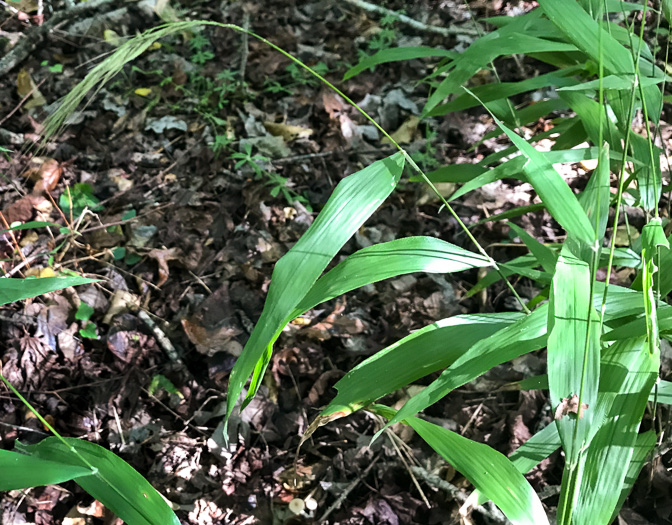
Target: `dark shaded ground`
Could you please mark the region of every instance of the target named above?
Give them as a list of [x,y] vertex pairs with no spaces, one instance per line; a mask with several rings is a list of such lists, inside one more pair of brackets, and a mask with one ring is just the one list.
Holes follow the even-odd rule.
[[[91,26],[63,26],[0,81],[0,143],[14,150],[1,159],[3,213],[8,221],[38,219],[64,223],[64,218],[37,184],[45,185],[61,208],[68,191],[85,199],[87,183],[99,204],[77,224],[82,236],[71,239],[48,258],[59,243],[42,230],[22,235],[23,251],[33,273],[42,268],[79,271],[102,282],[4,307],[0,324],[3,374],[66,436],[82,437],[110,448],[138,469],[174,504],[183,523],[310,523],[322,520],[339,524],[457,523],[460,502],[439,487],[432,473],[468,494],[467,482],[405,428],[367,447],[380,422],[365,412],[320,428],[302,448],[294,469],[295,451],[302,432],[333,395],[332,385],[350,368],[374,352],[434,320],[460,313],[513,308],[505,288],[494,286],[488,294],[466,300],[465,291],[478,279],[474,272],[451,277],[410,276],[368,287],[319,307],[282,334],[261,393],[233,424],[233,446],[224,447],[221,425],[228,374],[262,308],[274,262],[295,242],[315,217],[296,197],[318,212],[339,180],[392,151],[373,136],[363,120],[330,92],[289,67],[290,62],[259,42],[219,28],[165,39],[160,47],[141,56],[101,92],[78,118],[40,152],[43,165],[21,152],[39,134],[48,108],[43,102],[30,110],[16,89],[17,77],[30,75],[49,106],[70,90],[111,46],[103,40],[104,28],[124,37],[161,23],[148,4],[127,4],[111,19],[96,15]],[[375,39],[427,45],[464,46],[470,37],[445,39],[395,23],[391,37],[379,16],[341,2],[297,3],[277,0],[256,4],[186,2],[176,7],[180,16],[243,24],[248,10],[251,29],[317,67],[375,115],[386,129],[394,132],[425,103],[426,86],[415,86],[433,63],[414,61],[381,67],[340,84],[342,74]],[[500,391],[505,383],[544,371],[544,361],[533,355],[491,373],[428,410],[430,420],[508,453],[552,419],[543,393]],[[464,235],[421,187],[405,183],[346,246],[344,255],[371,243],[411,235],[433,235],[469,248]],[[2,495],[3,523],[112,523],[81,489],[68,484]],[[465,151],[492,126],[488,120],[474,112],[422,123],[408,138],[409,150],[423,154],[426,167],[478,158],[500,146],[489,140],[470,154]],[[530,188],[503,184],[472,195],[456,207],[467,222],[531,200]],[[12,449],[15,440],[37,442],[47,434],[12,395],[0,395],[0,436],[3,448]],[[407,8],[408,15],[435,25],[463,24],[470,17],[462,3],[425,1],[414,5],[387,1],[387,8]],[[551,509],[556,503],[553,488],[560,484],[561,466],[554,455],[528,476]],[[471,2],[476,17],[530,9],[528,2]],[[664,516],[670,500],[646,482],[636,492],[639,502],[648,492],[650,519]],[[498,70],[504,80],[537,73],[538,65],[503,61]],[[527,219],[527,230],[552,241],[556,230],[541,214]],[[0,21],[4,36],[35,30],[6,10]],[[500,225],[474,230],[485,245],[507,237]],[[299,497],[308,505],[301,514],[292,514],[288,504]],[[94,309],[89,321],[76,319],[82,302]],[[254,163],[231,157],[231,151],[245,152],[250,144]],[[521,254],[492,247],[496,259]],[[178,352],[184,365],[171,359],[166,338]],[[79,331],[89,323],[97,338],[85,338]],[[4,265],[7,272],[23,263],[16,256]],[[5,257],[12,258],[12,239],[4,239]],[[166,377],[169,391],[151,384]],[[243,86],[240,71],[241,56],[246,56]],[[62,73],[48,70],[54,64],[63,64]],[[404,403],[404,392],[388,403]],[[470,522],[487,523],[476,512]]]

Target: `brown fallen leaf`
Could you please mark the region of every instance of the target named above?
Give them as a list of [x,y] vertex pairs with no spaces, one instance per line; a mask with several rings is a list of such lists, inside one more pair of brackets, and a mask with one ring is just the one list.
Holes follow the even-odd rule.
[[25,178],[35,181],[35,185],[33,190],[33,194],[40,194],[55,189],[60,179],[63,172],[63,165],[51,157],[45,159],[40,159],[40,165],[29,169],[24,174]]
[[169,276],[169,269],[168,262],[181,259],[183,255],[180,249],[175,247],[168,249],[152,249],[148,254],[149,257],[155,259],[158,265],[158,271],[159,277],[156,283],[157,288],[158,287],[162,286],[167,280]]
[[343,112],[347,111],[349,106],[345,103],[342,97],[335,93],[329,92],[323,92],[322,99],[325,111],[326,111],[331,119],[336,119],[340,117]]

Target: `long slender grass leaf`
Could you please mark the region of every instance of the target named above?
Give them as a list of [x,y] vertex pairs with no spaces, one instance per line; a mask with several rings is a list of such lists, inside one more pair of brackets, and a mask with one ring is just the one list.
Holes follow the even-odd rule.
[[[556,425],[550,424],[545,427],[534,435],[511,454],[509,459],[517,470],[522,474],[528,473],[537,465],[552,454],[561,446],[561,442]],[[476,491],[468,498],[478,505],[482,505],[488,501],[488,498],[479,491]]]
[[620,495],[611,517],[608,523],[613,523],[637,479],[645,462],[654,448],[657,440],[656,433],[652,430],[637,435],[636,441],[628,469],[622,486]]
[[429,98],[423,111],[423,117],[427,115],[448,96],[458,91],[464,83],[478,71],[499,56],[511,54],[522,53],[556,51],[571,51],[576,49],[573,45],[539,38],[527,34],[527,29],[539,21],[539,15],[533,12],[533,16],[519,17],[506,26],[482,37],[477,40],[450,65],[454,66],[448,75],[439,85],[435,91]]
[[431,57],[443,57],[454,58],[459,55],[455,52],[439,48],[423,47],[412,47],[399,47],[381,50],[373,55],[362,58],[359,63],[349,69],[344,75],[343,80],[348,80],[365,70],[385,63]]
[[325,417],[335,413],[345,416],[394,391],[415,381],[431,373],[449,366],[475,343],[496,333],[520,319],[522,314],[516,313],[501,313],[497,314],[482,314],[460,315],[438,321],[407,336],[370,357],[348,372],[335,386],[338,391],[337,395],[321,413],[319,417]]
[[64,438],[68,446],[55,437],[50,437],[35,445],[21,445],[19,449],[35,458],[82,467],[86,466],[81,457],[97,468],[97,474],[74,479],[82,488],[129,524],[136,525],[179,525],[179,521],[164,498],[131,466],[113,453],[96,444],[72,438]]
[[568,465],[577,465],[581,448],[589,443],[593,426],[599,379],[599,368],[600,356],[598,318],[591,306],[591,277],[588,264],[576,258],[564,249],[557,263],[551,290],[549,305],[549,329],[547,356],[550,397]]
[[455,389],[471,381],[497,365],[538,349],[542,348],[546,343],[546,325],[548,310],[547,305],[543,305],[526,317],[490,336],[478,342],[462,355],[434,381],[426,388],[411,398],[398,412],[389,424],[398,422],[423,410],[436,402]]
[[657,315],[657,305],[654,292],[654,285],[653,276],[657,269],[654,263],[654,258],[658,250],[661,246],[669,251],[669,244],[664,234],[662,226],[662,222],[660,218],[653,218],[644,227],[642,233],[642,259],[643,263],[642,278],[642,286],[644,297],[644,304],[647,333],[648,348],[651,355],[659,355],[660,349],[660,342]]
[[528,248],[539,264],[543,267],[545,271],[551,274],[554,272],[558,256],[554,251],[541,243],[517,225],[515,223],[509,222],[509,226],[518,235]]
[[498,126],[502,129],[515,145],[528,160],[523,169],[529,183],[530,182],[548,210],[556,221],[571,234],[591,246],[594,242],[594,230],[591,226],[587,216],[572,191],[548,160],[525,140],[507,127],[493,115]]
[[294,317],[303,313],[320,303],[362,286],[400,275],[417,272],[438,273],[449,273],[479,267],[488,266],[492,263],[484,256],[466,250],[445,241],[430,237],[408,237],[374,245],[360,250],[348,257],[316,282],[294,311]]
[[599,410],[604,421],[586,451],[586,462],[572,518],[577,525],[608,525],[621,493],[621,488],[631,461],[640,423],[649,394],[656,380],[659,366],[659,356],[650,355],[645,349],[645,338],[638,338],[618,342],[607,350],[601,364],[601,384]]
[[279,260],[274,269],[266,303],[260,318],[231,373],[227,401],[227,417],[230,415],[247,379],[254,372],[255,378],[246,400],[251,399],[255,394],[269,358],[273,344],[291,317],[295,309],[309,291],[331,260],[353,234],[390,194],[398,182],[404,167],[404,156],[399,152],[392,156],[378,161],[341,181],[321,212],[310,227],[288,253]]
[[[549,522],[540,500],[525,478],[504,455],[486,445],[472,441],[442,427],[414,417],[408,417],[406,421],[431,447],[472,483],[474,487],[494,502],[514,525],[547,525]],[[393,409],[379,405],[373,405],[372,410],[390,420],[397,419]]]
[[21,489],[37,486],[57,484],[75,479],[82,476],[88,476],[92,474],[92,470],[88,467],[47,460],[11,451],[0,450],[0,470],[2,474],[0,478],[0,490],[5,491]]
[[[482,102],[486,103],[530,91],[545,88],[550,85],[570,87],[575,85],[579,82],[571,76],[577,74],[582,69],[581,65],[533,77],[517,82],[504,82],[474,87],[472,91]],[[428,116],[437,115],[442,115],[475,107],[479,103],[474,98],[466,94],[461,94],[449,103],[438,106],[431,111]]]
[[97,282],[98,280],[81,277],[54,277],[34,278],[30,277],[21,279],[17,278],[0,278],[0,305],[8,304],[13,302],[38,296],[50,292],[66,288],[71,286],[75,286]]

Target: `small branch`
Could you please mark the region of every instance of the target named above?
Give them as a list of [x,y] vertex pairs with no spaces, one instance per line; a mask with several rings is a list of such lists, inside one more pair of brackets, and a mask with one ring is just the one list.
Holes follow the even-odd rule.
[[319,521],[319,523],[324,523],[327,518],[342,505],[349,495],[368,474],[372,468],[380,458],[381,454],[379,453],[361,474],[361,475],[343,490],[336,501],[332,504],[322,516]]
[[249,37],[248,33],[250,24],[250,13],[245,9],[243,17],[242,26],[245,31],[242,33],[241,52],[239,71],[239,80],[241,88],[244,86],[246,70],[249,52]]
[[400,13],[388,9],[371,3],[364,0],[345,0],[347,3],[365,10],[387,16],[392,16],[396,18],[401,22],[417,30],[434,33],[444,36],[458,35],[462,35],[478,37],[479,35],[476,29],[462,27],[460,26],[444,27],[425,24]]
[[180,358],[178,353],[172,343],[164,333],[144,310],[139,309],[137,313],[138,316],[154,334],[155,338],[170,360],[183,367],[184,367],[184,364]]
[[[454,485],[431,473],[422,467],[412,466],[411,469],[417,477],[421,479],[430,485],[451,495],[459,504],[464,504],[467,500],[467,495],[461,490]],[[498,524],[504,524],[508,522],[499,509],[489,509],[484,506],[477,506],[474,510]]]

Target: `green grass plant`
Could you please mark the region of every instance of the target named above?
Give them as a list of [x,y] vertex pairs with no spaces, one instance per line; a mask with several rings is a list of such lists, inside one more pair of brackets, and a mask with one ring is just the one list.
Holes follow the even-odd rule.
[[[660,338],[672,338],[672,307],[664,301],[672,286],[665,264],[672,256],[659,212],[662,187],[659,157],[663,151],[652,141],[659,121],[665,77],[643,37],[643,26],[637,34],[629,21],[646,15],[647,6],[617,1],[540,0],[539,7],[519,17],[489,19],[496,29],[473,42],[463,53],[427,48],[389,48],[366,58],[345,75],[349,79],[366,69],[386,62],[425,57],[441,59],[427,80],[434,87],[421,116],[436,117],[482,104],[512,146],[473,165],[448,165],[427,174],[379,125],[324,77],[268,41],[237,26],[196,21],[167,24],[131,39],[97,67],[66,97],[45,128],[48,136],[57,133],[88,92],[99,88],[158,39],[206,25],[246,32],[266,43],[339,94],[367,117],[399,150],[341,181],[308,230],[275,266],[264,310],[230,376],[226,418],[230,417],[244,392],[243,408],[257,392],[280,334],[288,323],[314,306],[364,285],[411,272],[453,273],[472,268],[492,268],[492,272],[475,287],[479,290],[502,279],[522,304],[522,312],[459,315],[438,321],[401,339],[350,370],[336,385],[337,395],[312,424],[308,432],[364,408],[387,418],[388,424],[407,423],[435,450],[474,484],[472,502],[494,501],[513,524],[549,524],[544,507],[523,474],[561,447],[565,456],[557,523],[607,525],[613,521],[645,462],[651,457],[661,430],[659,422],[644,421],[647,403],[672,401],[671,383],[659,382]],[[407,164],[414,172],[413,179],[427,183],[451,181],[464,184],[455,198],[503,177],[530,182],[542,203],[502,214],[497,221],[544,208],[567,234],[564,244],[549,246],[541,243],[512,223],[511,227],[529,249],[529,254],[500,264],[489,257],[444,198],[434,190],[474,245],[473,252],[430,237],[412,237],[383,243],[355,252],[325,274],[325,269],[349,239],[395,189]],[[494,367],[528,353],[545,350],[547,357],[547,375],[524,380],[518,387],[548,389],[554,420],[508,458],[491,448],[419,418],[417,414]],[[467,82],[495,59],[521,53],[546,64],[552,72],[519,82],[463,88]],[[641,207],[647,220],[640,241],[618,250],[614,242],[623,204]],[[599,159],[583,191],[577,195],[556,170],[553,164]],[[374,402],[390,393],[434,372],[442,373],[397,411]],[[520,127],[546,115],[554,111],[553,149],[539,152],[533,143],[552,134],[545,131],[525,141]],[[505,278],[516,274],[537,282],[540,294],[525,304]],[[549,86],[556,92],[535,105],[517,109],[510,97]],[[609,284],[614,265],[634,267],[639,274],[630,286]],[[65,445],[57,454],[40,455],[28,448],[26,458],[65,462],[75,451]],[[88,464],[72,459],[71,478],[79,480]],[[637,114],[647,123],[645,136],[631,131]],[[596,279],[600,268],[606,268],[606,282]],[[36,476],[34,484],[60,480]],[[610,15],[620,16],[625,25],[611,23]],[[121,485],[133,480],[121,476]]]

